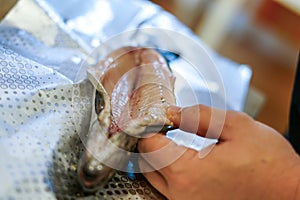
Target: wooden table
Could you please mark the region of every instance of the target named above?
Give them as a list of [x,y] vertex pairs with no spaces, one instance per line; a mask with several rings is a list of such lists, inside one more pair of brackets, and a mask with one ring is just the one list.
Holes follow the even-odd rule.
[[0,19],[2,19],[14,5],[17,1],[18,0],[0,0]]
[[270,0],[262,0],[259,4],[257,9],[254,14],[254,22],[263,26],[268,29],[291,45],[295,47],[295,48],[299,48],[300,44],[300,0],[276,0],[278,1]]

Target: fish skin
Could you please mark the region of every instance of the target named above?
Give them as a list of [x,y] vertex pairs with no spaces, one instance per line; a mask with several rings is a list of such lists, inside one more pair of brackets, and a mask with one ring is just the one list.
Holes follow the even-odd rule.
[[123,166],[129,158],[129,152],[133,150],[138,142],[138,138],[149,131],[154,132],[165,131],[165,127],[174,125],[167,118],[165,114],[166,110],[169,105],[175,105],[174,84],[175,79],[164,57],[156,51],[152,49],[140,47],[123,47],[110,53],[95,67],[88,69],[88,78],[95,87],[92,117],[91,123],[86,144],[86,148],[80,159],[78,167],[78,173],[79,181],[86,191],[94,191],[103,186],[112,178],[116,171],[112,166]]

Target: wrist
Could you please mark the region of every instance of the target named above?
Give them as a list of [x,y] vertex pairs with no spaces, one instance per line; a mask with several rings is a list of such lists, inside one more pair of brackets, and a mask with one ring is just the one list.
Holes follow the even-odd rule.
[[295,194],[293,199],[300,199],[300,160],[297,167],[297,170],[295,176],[299,178],[298,179],[296,186]]
[[271,190],[269,194],[270,199],[300,199],[300,160],[299,155],[292,164],[289,165],[285,163],[283,164],[285,165],[282,172],[277,174],[275,177],[276,177],[272,183],[272,187]]

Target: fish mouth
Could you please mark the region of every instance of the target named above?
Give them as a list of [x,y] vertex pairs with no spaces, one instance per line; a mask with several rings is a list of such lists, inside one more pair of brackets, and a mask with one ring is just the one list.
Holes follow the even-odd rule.
[[89,170],[86,164],[85,166],[81,167],[78,172],[79,181],[83,188],[85,192],[94,192],[98,189],[103,187],[108,181],[114,173],[114,169],[111,168],[103,165],[101,171],[100,171],[97,173],[94,172]]
[[87,154],[83,154],[79,163],[77,174],[78,174],[78,180],[84,191],[89,193],[94,192],[104,186],[112,176],[114,174],[115,170],[103,164],[103,163]]
[[99,177],[94,175],[95,174],[90,174],[86,171],[82,169],[81,171],[80,169],[79,175],[79,179],[82,186],[85,191],[92,192],[97,190],[98,187],[99,189],[98,183],[100,180],[100,178]]

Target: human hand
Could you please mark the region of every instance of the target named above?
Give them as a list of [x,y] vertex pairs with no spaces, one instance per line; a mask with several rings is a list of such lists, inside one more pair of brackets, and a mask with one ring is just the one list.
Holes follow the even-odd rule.
[[[152,185],[169,199],[278,199],[300,199],[300,159],[291,146],[280,134],[273,129],[261,123],[254,120],[246,114],[240,113],[233,111],[227,111],[225,117],[224,125],[218,142],[205,157],[199,158],[199,152],[177,145],[163,135],[157,134],[148,138],[141,139],[138,146],[139,151],[145,154],[156,151],[159,153],[152,156],[144,156],[140,163],[141,168],[148,166],[156,167],[155,163],[159,163],[166,158],[171,156],[172,152],[184,152],[176,161],[165,167],[151,172],[144,173],[144,175]],[[168,117],[177,126],[183,130],[191,132],[195,128],[194,124],[197,123],[197,134],[205,136],[209,126],[212,121],[211,117],[212,111],[217,113],[224,111],[201,105],[184,108],[172,107],[167,110]],[[173,150],[168,150],[168,155],[159,151],[159,150],[167,146]],[[200,114],[200,120],[196,116]]]

